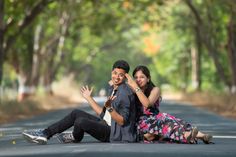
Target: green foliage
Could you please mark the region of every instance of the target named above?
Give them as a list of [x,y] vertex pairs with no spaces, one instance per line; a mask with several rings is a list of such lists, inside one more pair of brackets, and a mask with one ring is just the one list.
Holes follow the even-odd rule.
[[[7,54],[6,66],[8,67],[15,67],[14,63],[19,63],[20,69],[27,71],[32,68],[34,51],[33,48],[35,31],[39,25],[42,29],[40,43],[41,48],[47,45],[51,49],[43,54],[45,58],[41,64],[40,76],[43,72],[59,63],[58,71],[56,73],[56,79],[59,79],[71,73],[75,74],[75,77],[79,84],[88,84],[96,86],[98,90],[104,87],[110,78],[111,67],[114,61],[118,59],[125,59],[131,64],[131,71],[136,65],[143,64],[148,65],[151,71],[153,80],[158,86],[167,85],[172,88],[177,89],[191,89],[192,78],[191,77],[191,48],[196,48],[196,20],[184,1],[145,0],[131,1],[109,1],[105,0],[97,1],[90,0],[82,1],[67,1],[55,1],[49,4],[45,10],[18,36],[16,41]],[[230,18],[230,6],[235,4],[231,2],[223,2],[219,0],[213,1],[209,0],[203,1],[192,1],[206,25],[205,26],[213,43],[220,54],[218,54],[219,59],[223,66],[227,77],[231,77],[227,55],[227,50],[225,47],[228,37],[226,28]],[[203,46],[201,59],[202,61],[201,69],[202,89],[206,90],[210,89],[223,90],[226,86],[219,78],[214,63],[209,55],[207,48]],[[36,5],[37,1],[6,1],[5,21],[12,20],[18,23],[26,16],[28,11]],[[62,17],[65,12],[69,15],[68,30],[65,35],[64,40],[62,61],[59,54],[54,56],[58,49],[50,44],[53,38],[61,35],[62,25]],[[154,34],[158,37],[154,39],[151,39],[154,45],[160,45],[161,48],[150,54],[145,51],[146,44],[143,40]],[[14,34],[17,30],[17,24],[11,27],[6,33],[6,38]],[[5,72],[5,79],[10,77],[11,73]],[[16,79],[16,75],[9,78],[13,81]],[[146,25],[148,26],[147,30],[142,29]],[[50,57],[54,59],[52,63]]]

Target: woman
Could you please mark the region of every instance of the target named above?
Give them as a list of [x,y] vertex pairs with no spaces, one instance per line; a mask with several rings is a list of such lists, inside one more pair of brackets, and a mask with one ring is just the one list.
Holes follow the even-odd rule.
[[143,135],[145,142],[152,142],[156,140],[159,141],[164,141],[180,143],[185,143],[192,144],[197,143],[197,139],[201,139],[205,144],[209,144],[211,142],[212,136],[208,134],[204,134],[197,129],[196,127],[192,127],[191,124],[187,123],[186,122],[167,113],[163,113],[159,112],[159,104],[161,100],[160,89],[152,83],[149,69],[145,66],[138,66],[133,70],[133,75],[135,82],[130,75],[126,74],[127,82],[130,87],[135,91],[137,98],[137,102],[141,111],[139,116],[138,125],[139,134]]

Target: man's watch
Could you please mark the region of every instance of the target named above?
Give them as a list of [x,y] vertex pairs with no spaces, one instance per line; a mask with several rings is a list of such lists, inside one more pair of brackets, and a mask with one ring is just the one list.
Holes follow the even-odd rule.
[[107,110],[110,114],[113,110],[113,107],[109,107],[108,109],[107,107]]

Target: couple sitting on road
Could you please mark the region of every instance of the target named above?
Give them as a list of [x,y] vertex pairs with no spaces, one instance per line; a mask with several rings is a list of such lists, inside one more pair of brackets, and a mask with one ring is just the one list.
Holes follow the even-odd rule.
[[[128,63],[123,60],[118,60],[113,65],[111,75],[111,82],[109,92],[110,95],[102,107],[95,102],[91,95],[93,89],[91,89],[87,86],[81,87],[81,94],[88,102],[91,107],[96,113],[98,117],[90,114],[81,110],[76,109],[62,119],[43,130],[25,131],[22,134],[26,140],[39,144],[46,144],[48,139],[57,134],[58,139],[63,143],[75,142],[80,142],[83,138],[85,132],[102,142],[143,142],[147,143],[154,142],[164,142],[192,144],[197,143],[198,139],[202,140],[205,144],[211,144],[212,136],[208,134],[204,134],[190,124],[169,114],[165,113],[159,112],[159,104],[161,100],[159,88],[152,83],[150,73],[146,66],[137,66],[133,72],[134,81],[128,73],[130,68]],[[72,127],[73,125],[73,133],[64,133],[62,132]]]

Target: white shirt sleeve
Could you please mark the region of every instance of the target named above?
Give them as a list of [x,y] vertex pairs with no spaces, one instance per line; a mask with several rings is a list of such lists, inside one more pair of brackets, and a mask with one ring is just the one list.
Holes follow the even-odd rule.
[[108,125],[111,126],[111,115],[110,114],[106,109],[105,114],[103,118],[103,120],[105,120]]

